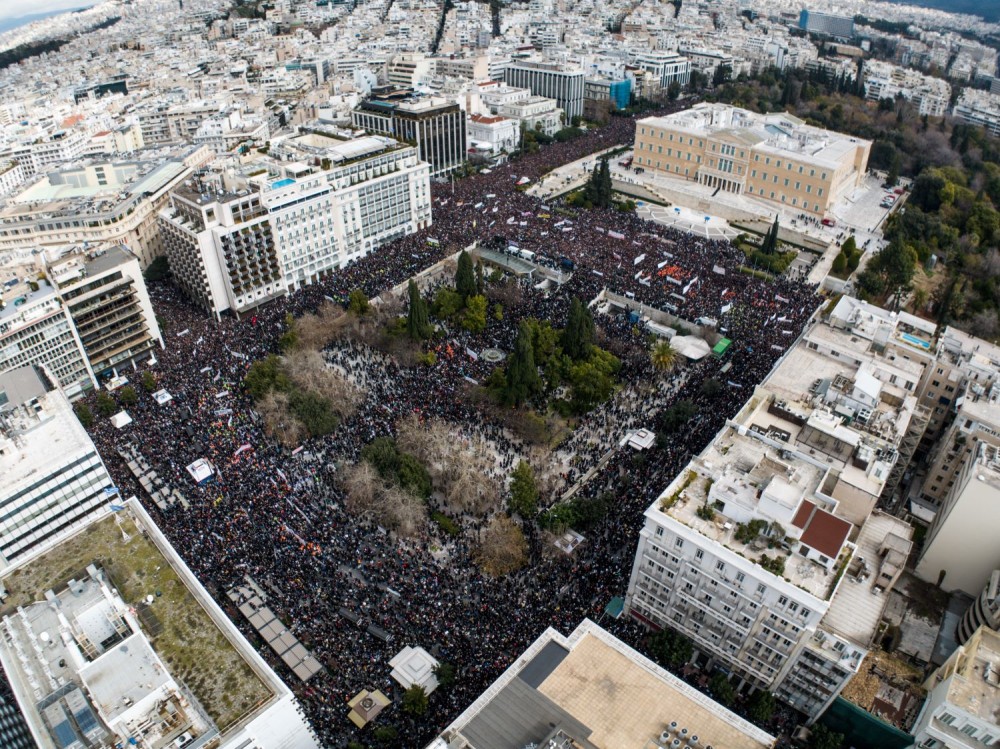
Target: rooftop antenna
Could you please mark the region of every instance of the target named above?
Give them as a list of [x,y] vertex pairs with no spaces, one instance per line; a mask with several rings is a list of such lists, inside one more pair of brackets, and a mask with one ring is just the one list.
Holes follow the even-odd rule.
[[121,513],[114,513],[115,521],[118,527],[122,534],[123,542],[127,543],[131,540],[131,536],[125,529],[122,523]]

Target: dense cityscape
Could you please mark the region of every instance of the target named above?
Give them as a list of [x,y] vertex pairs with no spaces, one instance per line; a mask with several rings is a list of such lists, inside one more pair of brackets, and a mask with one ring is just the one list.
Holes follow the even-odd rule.
[[108,0],[94,4],[13,2],[0,10],[0,735],[4,749],[848,749],[974,749],[1000,745],[1000,70],[1000,20],[993,9],[943,3],[590,0]]

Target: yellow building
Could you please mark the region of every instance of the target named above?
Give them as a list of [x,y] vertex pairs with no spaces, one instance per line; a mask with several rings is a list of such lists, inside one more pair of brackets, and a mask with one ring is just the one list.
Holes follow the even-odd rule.
[[865,172],[872,142],[807,125],[797,118],[785,113],[759,114],[727,105],[703,103],[670,116],[644,118],[637,123],[634,164],[678,178],[781,205],[786,209],[823,217],[832,206],[860,184]]

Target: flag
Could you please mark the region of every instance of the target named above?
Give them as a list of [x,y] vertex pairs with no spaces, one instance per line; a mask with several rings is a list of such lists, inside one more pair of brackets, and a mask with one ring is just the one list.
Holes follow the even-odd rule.
[[105,487],[103,491],[106,496],[110,496],[118,493],[119,490],[116,487],[113,486],[109,487]]
[[109,504],[109,509],[113,512],[117,512],[122,511],[126,509],[124,506],[115,504],[111,504],[110,506]]

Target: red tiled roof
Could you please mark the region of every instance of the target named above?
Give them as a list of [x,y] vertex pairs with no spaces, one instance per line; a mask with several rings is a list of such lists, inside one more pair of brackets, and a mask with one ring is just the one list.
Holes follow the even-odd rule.
[[483,124],[492,124],[503,121],[506,118],[498,116],[472,115],[470,118],[472,121]]
[[801,543],[830,558],[836,559],[852,527],[851,523],[839,518],[824,510],[816,508],[810,518],[803,534],[800,539]]
[[816,505],[808,500],[804,500],[800,506],[792,522],[795,527],[804,528],[812,515],[813,511],[816,509]]

